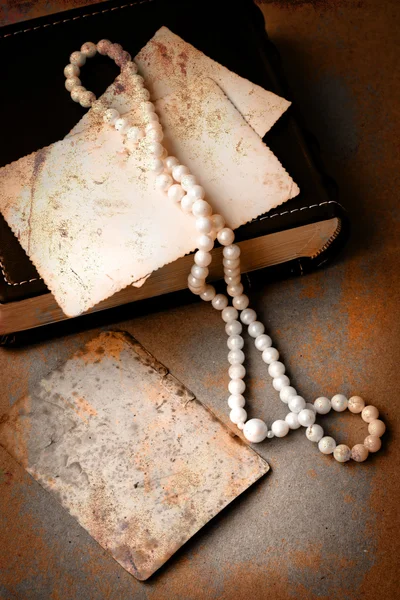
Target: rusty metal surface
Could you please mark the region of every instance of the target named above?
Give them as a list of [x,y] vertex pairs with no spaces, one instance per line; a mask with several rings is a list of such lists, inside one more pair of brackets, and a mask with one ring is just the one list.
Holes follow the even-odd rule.
[[[352,241],[340,260],[327,270],[300,279],[269,284],[255,294],[255,304],[275,338],[296,386],[309,398],[337,393],[359,393],[378,406],[389,429],[381,452],[362,465],[341,465],[317,453],[300,429],[285,440],[268,442],[256,448],[273,467],[270,474],[198,535],[146,584],[129,576],[56,505],[49,507],[48,496],[6,453],[0,453],[2,474],[0,528],[7,533],[7,543],[0,544],[1,568],[0,598],[30,599],[165,600],[235,599],[366,600],[392,600],[398,596],[399,526],[399,473],[400,453],[398,415],[400,410],[398,360],[400,354],[399,305],[398,99],[400,95],[398,72],[399,3],[370,0],[299,1],[284,0],[262,4],[270,35],[279,48],[294,95],[308,126],[317,134],[327,166],[340,185],[344,202],[350,207],[354,227]],[[130,331],[226,423],[226,350],[222,319],[208,306],[196,303],[169,311],[161,300],[158,313],[136,315],[118,326]],[[95,334],[91,330],[22,349],[0,352],[3,410],[7,407]],[[259,357],[250,349],[249,378],[251,414],[275,418],[285,413],[274,392],[269,389]],[[349,414],[323,424],[341,442],[356,437]]]
[[46,376],[30,394],[21,398],[2,416],[0,424],[0,443],[94,538],[103,548],[107,549],[120,565],[139,580],[146,580],[158,569],[207,522],[268,471],[268,464],[217,420],[176,378],[135,340],[123,332],[104,332],[92,340],[63,365]]

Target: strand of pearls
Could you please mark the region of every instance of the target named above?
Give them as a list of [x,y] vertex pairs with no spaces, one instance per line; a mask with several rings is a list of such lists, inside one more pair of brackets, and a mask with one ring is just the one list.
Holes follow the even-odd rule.
[[[155,186],[173,202],[178,203],[184,212],[193,215],[196,219],[195,225],[198,232],[194,262],[188,277],[188,288],[195,294],[221,312],[227,336],[229,371],[230,376],[228,405],[230,409],[230,419],[243,433],[247,440],[255,444],[267,438],[286,436],[289,432],[303,426],[306,430],[306,438],[315,443],[323,454],[333,454],[337,462],[345,462],[351,458],[358,462],[364,461],[370,452],[376,452],[381,447],[380,437],[385,431],[385,424],[378,419],[379,413],[374,406],[365,407],[364,401],[358,395],[349,399],[339,393],[330,400],[324,397],[317,398],[313,404],[306,402],[291,384],[284,364],[279,358],[279,353],[266,333],[263,323],[257,319],[256,311],[249,307],[249,299],[244,290],[241,280],[240,247],[234,243],[235,237],[234,231],[226,225],[223,216],[213,212],[211,205],[205,199],[205,192],[195,176],[175,157],[169,156],[161,143],[163,139],[163,130],[143,79],[137,72],[137,66],[119,44],[114,44],[107,40],[101,40],[97,45],[88,42],[70,56],[70,64],[65,67],[66,88],[71,94],[71,98],[85,107],[92,107],[102,113],[104,122],[113,127],[135,144],[145,143],[150,157],[150,170],[156,175]],[[95,95],[83,87],[79,78],[80,68],[97,52],[110,57],[123,70],[128,68],[140,99],[146,124],[144,128],[132,125],[114,108],[95,103]],[[267,364],[273,387],[278,393],[283,403],[287,404],[289,411],[284,420],[275,420],[269,429],[264,421],[257,418],[247,419],[244,394],[246,388],[245,381],[243,326],[247,327],[248,335],[254,339],[255,346],[262,354],[262,360]],[[329,436],[324,436],[324,429],[315,423],[316,415],[326,414],[332,409],[340,413],[347,408],[354,413],[359,413],[368,424],[369,435],[362,444],[358,444],[351,449],[343,444],[337,446],[335,440]],[[206,282],[212,258],[211,252],[217,240],[223,248],[224,279],[227,286],[227,294],[217,294],[214,287]]]

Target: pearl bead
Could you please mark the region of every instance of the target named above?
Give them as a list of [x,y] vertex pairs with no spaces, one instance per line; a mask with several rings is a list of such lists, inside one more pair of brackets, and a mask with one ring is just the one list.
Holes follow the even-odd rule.
[[[149,163],[149,169],[156,174],[161,174],[164,170],[164,165],[163,161],[157,158],[152,158]],[[128,130],[128,134],[129,132],[131,130]]]
[[234,297],[232,301],[233,306],[239,310],[243,310],[247,308],[249,304],[249,299],[247,295],[243,294],[242,295]]
[[267,436],[268,430],[267,426],[263,420],[259,419],[251,419],[244,425],[243,433],[246,439],[252,443],[258,443],[263,441]]
[[201,287],[205,285],[204,279],[196,278],[191,273],[188,277],[188,283],[189,287],[197,288]]
[[225,281],[228,286],[235,285],[241,283],[241,277],[239,273],[238,275],[234,276],[226,276],[225,274],[224,279]]
[[194,201],[192,209],[193,215],[196,217],[207,217],[211,216],[212,212],[212,209],[208,202],[205,201],[201,199],[198,199]]
[[218,232],[217,237],[219,243],[223,246],[227,246],[232,244],[235,238],[235,235],[232,229],[228,228],[223,228]]
[[[146,134],[146,135],[154,131],[157,131],[162,132],[163,130],[161,124],[157,122],[151,122],[147,123],[144,129]],[[150,105],[153,109],[154,111],[154,108],[151,102],[146,102],[143,104],[148,105]],[[177,159],[176,160],[178,163]]]
[[126,133],[129,128],[128,120],[123,117],[120,117],[115,121],[114,126],[116,130],[122,133]]
[[218,233],[223,227],[224,229],[225,222],[224,218],[219,214],[216,213],[211,216],[213,223],[213,230]]
[[336,446],[336,442],[333,438],[329,436],[324,436],[318,443],[318,448],[322,454],[332,454]]
[[305,399],[298,395],[289,398],[288,403],[289,410],[296,413],[300,413],[300,411],[304,410],[306,405]]
[[241,364],[245,361],[245,356],[242,350],[238,349],[234,349],[236,350],[231,350],[228,354],[228,362],[231,364]]
[[173,184],[168,190],[167,196],[168,194],[169,199],[175,202],[180,202],[185,194],[185,193],[182,187],[178,184]]
[[148,149],[151,154],[158,158],[160,158],[163,156],[164,148],[159,142],[152,142],[148,145]]
[[343,395],[342,394],[338,394],[334,396],[333,396],[331,400],[331,405],[333,409],[337,412],[342,412],[347,409],[348,402],[347,398]]
[[230,365],[228,372],[230,378],[233,379],[242,379],[245,377],[246,371],[245,367],[241,364]]
[[[198,248],[207,252],[211,251],[214,246],[214,242],[210,236],[206,235],[201,235],[197,240],[197,246]],[[185,199],[182,199],[181,205],[182,207],[183,200]],[[187,197],[186,195],[185,198]]]
[[224,269],[240,268],[240,260],[238,259],[231,259],[223,258],[223,263]]
[[255,346],[259,351],[263,351],[272,345],[272,340],[269,336],[265,334],[260,334],[262,335],[257,336],[255,340]]
[[97,49],[98,53],[102,55],[106,55],[112,45],[110,41],[106,39],[101,39],[97,44]]
[[369,423],[379,417],[379,412],[377,408],[371,405],[365,407],[362,411],[361,416],[363,420],[367,423]]
[[195,176],[191,174],[182,175],[181,184],[183,188],[186,192],[188,192],[190,188],[197,184],[197,180]]
[[189,168],[183,165],[177,165],[172,168],[172,175],[175,180],[175,181],[180,182],[182,178],[184,175],[189,174]]
[[65,88],[70,92],[76,87],[81,85],[81,81],[78,77],[74,76],[67,78],[65,82]]
[[228,405],[231,409],[236,408],[240,408],[245,406],[245,398],[240,394],[236,395],[230,395],[228,399]]
[[282,437],[286,436],[289,431],[289,426],[287,422],[283,420],[278,420],[271,424],[271,429],[273,433],[276,437]]
[[236,284],[230,285],[227,287],[227,292],[230,296],[235,297],[242,295],[242,294],[244,290],[243,285],[240,283]]
[[247,412],[243,409],[245,408],[238,407],[234,408],[230,411],[230,420],[235,424],[237,424],[241,422],[245,422],[247,418]]
[[130,61],[129,61],[125,64],[121,66],[122,70],[131,74],[131,75],[135,75],[136,74],[138,70],[137,66],[134,62]]
[[86,57],[90,58],[94,57],[97,51],[96,45],[94,43],[90,42],[85,42],[81,47],[81,53],[85,55]]
[[244,325],[249,325],[255,321],[257,317],[257,314],[255,310],[248,308],[246,308],[241,312],[240,319]]
[[81,67],[85,64],[86,60],[86,56],[82,53],[78,51],[74,51],[70,56],[70,63],[79,67]]
[[324,434],[323,428],[319,425],[318,424],[314,424],[306,428],[306,435],[307,439],[311,441],[316,443],[320,441],[322,438]]
[[228,322],[225,327],[226,334],[229,336],[241,334],[242,330],[242,325],[239,321],[235,320]]
[[233,260],[237,259],[240,257],[241,251],[239,246],[235,244],[230,244],[232,245],[225,246],[223,249],[223,256],[226,258]]
[[183,211],[184,212],[188,214],[192,212],[193,200],[194,199],[190,198],[187,194],[182,198],[181,203],[181,208]]
[[85,108],[89,108],[93,103],[96,99],[96,97],[94,93],[89,91],[85,91],[80,94],[80,98],[79,101],[81,106]]
[[148,89],[144,88],[141,88],[136,94],[136,98],[140,101],[149,101],[150,97],[150,93]]
[[350,449],[347,445],[341,444],[337,446],[336,447],[333,453],[334,457],[339,463],[343,463],[349,461],[351,457],[351,451]]
[[197,265],[204,267],[208,267],[211,262],[212,258],[210,253],[202,250],[198,250],[195,254],[194,256],[194,260]]
[[253,321],[248,327],[248,332],[251,337],[256,338],[260,337],[263,333],[264,333],[265,329],[264,325],[259,321]]
[[269,364],[274,361],[278,360],[279,356],[279,354],[278,350],[272,347],[269,347],[264,350],[262,354],[262,359],[265,363]]
[[165,160],[165,166],[168,173],[171,173],[173,168],[179,165],[179,161],[176,157],[172,156],[168,156]]
[[224,309],[223,310],[221,314],[223,320],[227,323],[231,322],[232,321],[236,321],[238,317],[238,311],[233,307],[229,306]]
[[285,387],[287,387],[290,385],[290,381],[287,375],[280,375],[280,376],[273,378],[272,384],[275,390],[279,392],[280,391]]
[[381,440],[378,436],[370,435],[366,437],[364,441],[364,445],[368,450],[371,453],[377,452],[381,447]]
[[306,403],[306,407],[304,408],[311,410],[315,414],[317,413],[316,409],[314,405],[310,403]]
[[162,131],[154,129],[152,129],[146,133],[146,136],[149,141],[157,142],[161,142],[162,141],[164,136]]
[[[157,176],[155,184],[158,189],[165,192],[170,188],[173,183],[173,180],[171,176],[165,173],[164,173]],[[202,266],[208,266],[206,265],[199,265]]]
[[237,276],[241,276],[240,266],[233,268],[224,268],[224,275],[228,277],[229,276],[233,276],[231,277]]
[[368,430],[369,434],[373,436],[380,437],[384,434],[386,430],[386,427],[382,420],[376,419],[370,422],[368,426]]
[[269,439],[273,439],[271,438],[275,437],[273,432],[270,429],[267,434],[267,438]]
[[131,81],[133,85],[137,88],[141,88],[144,84],[144,79],[141,75],[137,74],[135,74],[131,76]]
[[294,430],[300,428],[301,425],[298,421],[298,416],[296,413],[290,412],[286,415],[285,420],[286,422],[289,426],[289,428]]
[[297,392],[294,387],[288,386],[286,386],[281,389],[280,394],[280,398],[284,403],[288,403],[289,399],[292,397],[297,396]]
[[364,462],[367,458],[369,454],[369,452],[367,448],[362,444],[357,444],[352,448],[351,453],[351,457],[354,461],[359,462]]
[[199,279],[204,279],[208,276],[209,272],[208,268],[206,267],[202,267],[195,264],[191,266],[191,274],[195,277]]
[[361,397],[357,396],[352,396],[348,401],[348,407],[349,411],[356,414],[361,413],[365,406],[365,402],[364,401]]
[[80,102],[81,97],[83,93],[84,93],[87,91],[85,87],[81,86],[76,86],[78,87],[74,87],[71,92],[71,97],[74,102]]
[[298,414],[298,419],[300,424],[305,427],[308,427],[314,424],[315,420],[315,414],[312,410],[306,409],[302,409]]
[[204,292],[203,291],[200,295],[200,298],[205,301],[212,301],[216,294],[215,288],[211,285],[206,285]]
[[64,74],[66,78],[79,77],[80,73],[80,69],[77,65],[69,64],[64,68]]
[[285,370],[285,365],[281,362],[277,361],[273,361],[269,364],[268,371],[269,375],[272,377],[277,377],[284,374],[286,369]]
[[104,112],[103,121],[108,124],[113,125],[120,116],[120,114],[116,109],[110,108]]
[[[157,123],[159,122],[159,118],[156,112],[147,112],[146,117],[147,122],[150,123]],[[166,159],[166,155],[165,153],[165,157]]]
[[[212,228],[212,222],[210,218],[208,217],[198,217],[196,220],[195,225],[196,229],[201,233],[207,234],[211,232]],[[183,190],[182,191],[184,194]]]
[[218,294],[213,298],[212,302],[212,306],[217,310],[223,310],[228,304],[228,300],[226,296],[222,294]]
[[245,390],[245,386],[246,388],[244,381],[241,379],[231,379],[228,385],[228,389],[231,395],[232,394],[242,394]]
[[244,341],[242,336],[238,335],[232,335],[234,336],[229,336],[227,341],[227,345],[230,350],[242,349],[244,345]]
[[188,194],[194,199],[196,200],[200,199],[204,199],[205,193],[205,191],[203,187],[199,185],[194,185],[188,190]]
[[132,59],[131,55],[128,52],[124,51],[117,56],[114,60],[117,66],[119,66],[121,70],[125,68],[128,64],[131,64]]
[[320,397],[315,400],[314,405],[316,410],[318,414],[326,414],[330,412],[331,408],[331,402],[328,398],[324,397]]

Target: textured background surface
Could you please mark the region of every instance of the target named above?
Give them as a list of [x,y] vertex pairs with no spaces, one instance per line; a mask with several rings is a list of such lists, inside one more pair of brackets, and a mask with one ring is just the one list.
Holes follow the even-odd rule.
[[[308,125],[318,136],[326,165],[341,187],[343,200],[351,210],[354,227],[352,241],[339,261],[328,269],[307,278],[269,284],[255,293],[255,304],[276,340],[296,386],[309,398],[341,392],[361,395],[378,406],[389,427],[382,452],[363,464],[340,465],[317,452],[299,429],[287,438],[258,446],[257,451],[271,463],[272,471],[190,542],[149,583],[139,583],[126,573],[4,452],[0,450],[0,530],[6,535],[0,546],[0,599],[110,599],[131,598],[135,600],[262,599],[270,596],[276,599],[388,600],[397,597],[399,548],[398,473],[399,458],[398,421],[399,402],[397,361],[400,354],[398,241],[399,227],[399,100],[398,55],[399,3],[373,0],[291,1],[262,3],[269,34],[279,48],[293,94]],[[141,314],[103,326],[128,330],[226,422],[225,400],[227,381],[225,339],[221,318],[205,304],[193,303],[170,309],[161,301],[152,314]],[[2,394],[0,413],[99,330],[86,330],[24,348],[0,352]],[[284,407],[269,388],[258,356],[250,351],[249,382],[252,412],[270,420],[285,414]],[[64,2],[10,2],[11,9],[3,6],[2,19],[10,22],[67,7]],[[349,413],[323,422],[338,440],[351,443],[364,437],[364,428]]]

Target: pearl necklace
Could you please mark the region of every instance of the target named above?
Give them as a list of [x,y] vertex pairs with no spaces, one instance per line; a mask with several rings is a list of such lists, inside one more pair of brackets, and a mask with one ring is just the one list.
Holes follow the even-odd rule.
[[[241,282],[240,247],[234,243],[235,237],[234,231],[225,225],[224,218],[219,214],[213,214],[212,207],[205,199],[205,191],[186,166],[182,165],[176,157],[169,156],[161,143],[163,139],[163,130],[148,91],[144,86],[144,81],[130,55],[118,44],[114,44],[107,40],[102,40],[96,45],[90,42],[83,44],[80,51],[72,52],[69,63],[64,70],[66,81],[65,86],[74,101],[87,108],[91,107],[102,115],[103,120],[136,145],[145,143],[150,156],[150,169],[156,176],[156,187],[173,202],[178,203],[185,213],[193,214],[196,219],[195,225],[199,234],[194,260],[188,279],[189,289],[221,313],[227,335],[229,370],[230,381],[228,386],[229,396],[230,419],[243,433],[246,439],[253,443],[262,442],[265,438],[284,437],[291,430],[306,427],[306,438],[315,443],[323,454],[333,454],[336,460],[342,464],[351,458],[358,462],[363,462],[370,452],[377,452],[381,446],[380,438],[385,431],[385,425],[379,418],[379,413],[375,406],[366,406],[362,397],[354,396],[348,400],[343,394],[337,394],[330,400],[325,397],[318,397],[313,404],[307,403],[290,384],[283,362],[278,360],[279,354],[254,310],[249,307],[249,301]],[[96,101],[95,95],[83,87],[79,78],[80,68],[97,53],[111,57],[122,70],[128,70],[136,87],[146,124],[144,129],[130,124],[115,108],[107,107]],[[244,394],[246,386],[243,380],[245,376],[242,328],[247,325],[249,335],[254,338],[255,346],[262,354],[262,360],[267,364],[273,387],[278,392],[282,402],[288,405],[289,411],[284,420],[276,420],[269,429],[264,421],[257,418],[247,419]],[[361,413],[362,418],[368,425],[368,435],[362,444],[357,444],[351,449],[343,444],[337,445],[332,437],[324,435],[323,427],[315,423],[316,415],[326,415],[332,409],[340,413],[347,409],[353,413]],[[215,288],[206,282],[209,271],[215,239],[223,246],[224,279],[227,285],[227,294],[233,299],[230,307],[227,295],[217,294]]]

